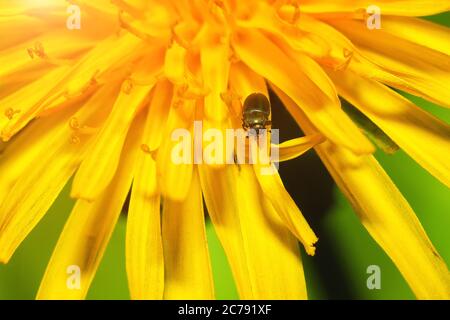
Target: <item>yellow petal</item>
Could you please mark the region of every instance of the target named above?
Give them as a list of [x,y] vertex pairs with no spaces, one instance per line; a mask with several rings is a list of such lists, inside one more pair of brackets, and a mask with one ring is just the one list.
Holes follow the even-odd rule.
[[23,77],[25,73],[31,72],[37,68],[48,68],[57,64],[68,63],[71,59],[76,57],[84,52],[89,48],[95,44],[95,42],[81,37],[75,37],[70,41],[66,41],[65,46],[60,46],[61,42],[67,34],[67,32],[57,31],[49,32],[34,38],[29,41],[18,45],[2,52],[0,59],[0,77],[8,77],[8,81],[11,81],[11,77]]
[[[55,84],[53,83],[60,81],[69,68],[65,67],[61,67],[51,71],[43,77],[38,80],[31,83],[1,100],[0,115],[0,128],[1,138],[5,141],[7,141],[18,132],[36,116],[48,95],[49,89],[44,89],[44,94],[41,88],[50,88]],[[11,115],[8,115],[8,110],[12,111]]]
[[173,34],[173,27],[179,22],[178,17],[175,12],[171,2],[151,1],[147,1],[139,4],[135,2],[115,1],[114,4],[120,8],[121,12],[119,17],[122,27],[133,34],[142,39],[149,42],[153,42],[156,40],[163,39],[166,41],[171,41],[171,37]]
[[[103,81],[102,77],[107,77],[111,81],[113,74],[111,70],[115,67],[117,63],[124,64],[131,59],[136,58],[136,55],[141,54],[141,50],[137,50],[140,43],[133,35],[126,34],[123,36],[112,36],[101,42],[93,49],[89,52],[73,66],[64,65],[50,73],[48,77],[54,74],[54,77],[49,79],[47,84],[40,82],[38,85],[47,87],[43,94],[37,89],[32,90],[27,94],[22,92],[21,95],[33,97],[33,99],[27,103],[20,114],[11,120],[2,131],[2,139],[7,140],[22,128],[48,106],[65,102],[68,97],[75,97],[82,94],[98,85],[98,82]],[[161,53],[157,43],[156,45],[144,53],[152,56],[151,63],[156,63]],[[11,108],[21,104],[17,103]],[[108,55],[103,54],[108,51]]]
[[252,28],[259,28],[270,32],[269,38],[290,58],[296,62],[297,66],[301,66],[301,70],[333,101],[338,104],[336,91],[333,84],[316,62],[310,59],[306,54],[318,56],[328,55],[331,49],[327,42],[323,39],[314,35],[310,30],[316,28],[316,21],[306,16],[301,18],[298,24],[294,25],[287,24],[279,19],[270,7],[261,2],[258,5],[256,13],[253,13],[251,19],[245,22],[245,26]]
[[[84,200],[78,200],[69,218],[59,239],[42,281],[36,299],[84,299],[95,274],[117,221],[130,188],[134,172],[134,165],[139,147],[138,142],[142,132],[144,116],[137,119],[132,129],[123,150],[121,160],[118,171],[111,184],[95,202],[90,203]],[[80,287],[74,290],[72,286],[76,281],[72,278],[77,275],[70,273],[78,269],[81,278]]]
[[[81,29],[75,31],[86,38],[93,38],[97,40],[106,38],[108,36],[113,34],[121,27],[119,19],[117,19],[117,7],[112,2],[114,1],[102,1],[104,0],[97,1],[77,0],[72,2],[79,7],[82,14],[81,23]],[[59,27],[63,26],[66,30],[67,10],[67,2],[62,4],[62,10],[60,11],[61,19],[54,23]],[[49,19],[45,15],[41,15],[42,20]],[[95,29],[95,33],[91,31]]]
[[209,86],[210,92],[205,98],[204,117],[215,128],[221,128],[227,123],[228,117],[228,111],[226,106],[221,98],[221,94],[227,91],[228,86],[229,68],[230,64],[229,57],[229,47],[230,46],[218,43],[211,44],[208,44],[203,47],[201,53],[201,62],[203,82]]
[[[297,27],[321,39],[326,39],[331,51],[322,57],[313,52],[305,52],[321,64],[335,70],[341,70],[348,69],[364,77],[382,82],[389,85],[436,102],[444,106],[448,105],[446,85],[449,81],[447,76],[449,67],[449,59],[446,53],[446,45],[448,41],[439,39],[446,37],[446,28],[435,26],[422,20],[409,18],[387,17],[383,18],[386,23],[381,30],[368,30],[361,21],[357,22],[344,19],[327,19],[328,24],[307,16],[303,16]],[[333,28],[330,24],[334,25],[346,32],[360,46],[356,47],[340,32]],[[408,32],[403,32],[399,30],[411,30],[418,30],[419,35],[418,40]],[[423,41],[427,36],[427,40]]]
[[155,86],[151,102],[150,101],[148,119],[159,119],[156,121],[151,121],[147,129],[148,133],[146,134],[147,144],[150,151],[154,151],[160,147],[170,110],[170,106],[172,101],[173,93],[173,89],[171,84],[166,80],[161,80]]
[[237,93],[240,98],[244,99],[248,96],[253,93],[262,93],[268,97],[268,90],[264,78],[253,71],[246,65],[241,62],[239,62],[232,65],[230,72],[229,80],[231,89]]
[[[156,162],[150,154],[140,150],[137,159],[135,167],[135,173],[131,196],[127,222],[126,243],[126,265],[131,298],[134,299],[162,299],[164,291],[164,270],[163,247],[161,235],[161,228],[160,197],[157,187]],[[153,125],[156,121],[148,115],[144,132],[142,143],[147,143],[152,138],[149,134]]]
[[114,35],[102,41],[75,64],[68,73],[63,81],[59,85],[63,91],[67,92],[68,95],[73,95],[91,84],[94,79],[99,79],[119,63],[122,65],[133,58],[140,52],[139,48],[141,43],[137,38],[132,35],[127,33],[118,37]]
[[400,17],[384,16],[382,22],[383,31],[411,42],[416,43],[442,53],[450,55],[450,51],[449,28],[442,25],[424,20],[424,19],[408,17]]
[[139,107],[145,103],[152,87],[152,84],[147,86],[136,86],[131,89],[131,92],[122,89],[115,103],[111,113],[107,121],[95,141],[92,145],[76,174],[73,184],[71,196],[75,198],[79,198],[92,201],[107,187],[114,175],[120,159],[120,153],[128,131],[134,117]]
[[13,37],[2,37],[0,41],[0,49],[4,50],[13,47],[38,35],[47,29],[48,25],[44,22],[32,17],[28,17],[24,15],[20,16],[20,18],[10,16],[10,17],[1,15],[0,18],[0,30],[2,34],[6,34],[7,30],[10,30],[10,28],[14,28],[14,30],[18,30],[17,34]]
[[175,42],[174,42],[170,48],[166,51],[164,68],[165,76],[172,82],[179,85],[183,83],[185,79],[186,73],[186,66],[185,62],[187,50]]
[[405,98],[379,83],[361,78],[349,72],[331,74],[342,96],[358,108],[395,141],[402,149],[443,183],[450,187],[450,164],[448,160],[450,156],[450,126],[418,107]]
[[73,105],[47,118],[39,119],[17,137],[5,151],[0,160],[0,166],[4,171],[0,185],[0,189],[3,190],[0,209],[0,242],[2,243],[0,251],[1,260],[7,262],[17,247],[45,214],[63,187],[74,172],[83,158],[86,147],[92,138],[89,134],[81,135],[68,124],[73,124],[73,119],[77,119],[77,123],[86,123],[101,124],[103,109],[98,107],[98,103],[117,89],[113,84],[101,90],[89,100],[74,114],[75,110]]
[[[418,299],[449,299],[450,293],[450,274],[445,263],[434,248],[410,206],[378,163],[373,156],[356,156],[350,152],[329,142],[325,142],[315,148],[340,188],[352,204],[363,224],[374,239],[391,258],[406,280]],[[305,116],[298,113],[292,114],[301,124],[306,133],[313,134],[315,129]],[[283,93],[277,93],[289,110],[297,110],[291,106],[295,103]]]
[[[86,0],[76,0],[76,4],[81,8],[84,13],[84,11],[93,12],[97,12],[101,13],[105,15],[112,15],[117,14],[117,7],[114,3],[123,3],[124,1],[109,1],[101,0],[94,2]],[[51,0],[54,1],[56,0]],[[60,1],[62,0],[57,0]],[[137,1],[132,1],[135,2]]]
[[203,210],[203,199],[198,177],[196,172],[191,180],[191,184],[188,195],[184,201],[179,202],[168,199],[164,199],[163,205],[162,222],[162,232],[164,246],[165,280],[164,298],[169,300],[198,299],[214,299],[214,288],[206,235],[205,224],[205,218]]
[[[0,204],[2,204],[7,194],[20,176],[24,173],[39,160],[39,155],[42,154],[42,150],[49,151],[55,141],[55,137],[59,137],[62,130],[66,128],[73,111],[69,108],[59,113],[32,123],[10,142],[3,144],[3,148],[0,154],[0,170],[1,174],[0,185]],[[0,211],[0,216],[3,214]]]
[[90,3],[86,6],[86,0],[79,0],[71,2],[80,7],[82,13],[81,28],[75,32],[67,33],[66,23],[68,15],[67,9],[70,4],[63,0],[39,1],[19,0],[5,7],[2,3],[1,10],[1,16],[9,17],[19,21],[29,17],[34,19],[42,24],[36,23],[30,26],[26,25],[22,25],[17,30],[25,29],[27,34],[31,36],[35,35],[35,32],[41,30],[39,27],[45,27],[43,32],[47,32],[57,30],[66,32],[66,39],[69,37],[80,36],[101,39],[115,32],[119,26],[117,15],[117,8],[108,1],[97,1],[97,3]]
[[[283,51],[262,35],[256,31],[246,30],[239,33],[235,40],[234,46],[238,55],[248,66],[292,97],[312,121],[328,139],[345,146],[358,153],[369,153],[373,151],[373,146],[341,109],[337,97],[332,99],[321,90],[319,86],[310,79],[296,63],[286,55]],[[319,74],[326,76],[319,66],[315,66],[317,73],[314,78],[317,78]],[[314,65],[311,62],[310,67]]]
[[317,241],[317,238],[299,209],[284,187],[283,183],[277,171],[271,174],[268,174],[263,171],[264,167],[259,165],[254,165],[255,172],[260,185],[263,191],[265,196],[274,208],[286,226],[297,238],[304,246],[306,251],[310,255],[315,255],[315,249],[314,245]]
[[26,0],[18,0],[13,3],[6,2],[1,4],[2,12],[5,16],[18,14],[26,12],[29,10],[36,9],[42,7],[47,10],[51,8],[53,9],[60,8],[64,4],[64,0],[53,0],[38,4],[38,3],[30,2]]
[[279,160],[281,162],[290,160],[298,157],[325,140],[321,134],[311,134],[313,135],[308,135],[304,137],[297,138],[286,141],[278,145],[272,145],[272,148],[278,148]]
[[82,143],[75,145],[70,143],[69,137],[60,137],[60,140],[38,155],[38,159],[31,169],[30,167],[6,194],[5,200],[0,208],[1,215],[0,224],[0,262],[7,263],[16,249],[20,244],[37,224],[45,214],[75,171],[81,160],[83,149]]
[[[164,264],[160,220],[160,195],[146,196],[145,186],[134,186],[130,206],[127,222],[127,245],[126,258],[128,281],[130,290],[131,298],[138,300],[159,300],[163,298],[164,288]],[[136,176],[134,182],[136,185]]]
[[450,274],[445,263],[428,238],[420,222],[407,202],[373,156],[356,157],[340,147],[327,143],[318,147],[319,154],[341,189],[352,204],[363,224],[374,239],[391,258],[406,280],[418,299],[450,299]]
[[[157,164],[158,174],[161,192],[164,197],[180,201],[184,200],[188,193],[193,172],[192,139],[192,130],[196,104],[196,100],[181,100],[182,106],[173,106],[178,102],[174,100],[173,104],[170,108],[169,118],[164,133],[164,138],[157,155]],[[184,136],[174,139],[176,130],[183,130]],[[173,157],[181,157],[177,161]]]
[[[240,20],[237,22],[238,26],[246,28],[254,28],[263,30],[281,39],[290,44],[293,49],[314,54],[315,55],[325,55],[329,49],[326,41],[317,37],[310,33],[299,29],[300,26],[308,16],[302,16],[295,24],[287,23],[284,19],[280,19],[280,11],[273,10],[273,6],[268,3],[260,1],[254,7],[249,10],[250,12],[249,18],[244,20]],[[292,13],[295,18],[296,14],[294,10]],[[292,21],[292,19],[287,19],[288,21]]]
[[390,15],[421,16],[431,15],[450,10],[450,5],[447,0],[377,0],[376,2],[369,0],[326,0],[324,1],[308,0],[301,3],[301,11],[308,13],[315,13],[319,14],[327,12],[346,13],[358,13],[365,12],[368,7],[372,5],[380,6],[382,14]]
[[212,168],[204,165],[199,167],[201,183],[208,211],[217,233],[227,255],[241,299],[306,299],[306,287],[297,243],[272,207],[264,199],[251,166],[242,164],[240,172],[235,165],[221,168]]
[[384,70],[398,78],[388,77],[390,78],[379,77],[375,74],[368,72],[366,76],[393,86],[444,106],[450,107],[450,93],[448,89],[450,85],[450,56],[445,54],[431,49],[416,42],[412,42],[407,39],[403,39],[400,35],[388,33],[384,29],[378,30],[370,30],[362,23],[344,19],[345,20],[333,20],[327,21],[341,31],[352,40],[364,56]]

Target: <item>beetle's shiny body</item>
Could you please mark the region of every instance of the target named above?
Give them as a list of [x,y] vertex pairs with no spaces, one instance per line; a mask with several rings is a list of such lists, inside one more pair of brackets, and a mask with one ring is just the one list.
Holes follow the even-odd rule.
[[248,96],[245,100],[242,111],[242,116],[243,128],[246,130],[255,130],[258,135],[259,130],[265,129],[271,125],[270,117],[271,111],[271,107],[269,99],[264,94],[260,93],[253,93]]

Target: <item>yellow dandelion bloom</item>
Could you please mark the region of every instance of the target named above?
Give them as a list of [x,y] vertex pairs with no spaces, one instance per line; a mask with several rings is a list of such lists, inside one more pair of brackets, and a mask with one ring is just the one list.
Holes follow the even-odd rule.
[[[23,240],[38,223],[73,176],[71,196],[78,200],[60,237],[37,294],[38,299],[83,299],[86,295],[125,202],[130,192],[126,242],[126,265],[131,296],[135,299],[213,299],[214,289],[206,237],[203,201],[230,263],[241,299],[307,299],[307,294],[298,241],[309,255],[314,255],[317,238],[284,186],[278,174],[262,175],[259,165],[175,163],[171,157],[177,144],[170,138],[175,129],[184,129],[192,134],[194,121],[202,121],[204,130],[215,127],[219,132],[238,127],[244,99],[253,93],[275,92],[306,135],[276,146],[282,160],[293,159],[313,147],[353,206],[365,228],[394,262],[418,299],[450,298],[450,275],[446,265],[433,246],[410,206],[372,155],[375,147],[358,125],[342,108],[340,97],[346,100],[442,183],[450,187],[450,127],[407,100],[391,88],[403,90],[449,108],[450,104],[450,47],[448,29],[415,17],[449,11],[449,0],[376,0],[382,14],[382,29],[369,27],[371,1],[359,0],[244,0],[69,0],[18,0],[0,3],[0,133],[0,262],[7,263]],[[71,290],[67,284],[67,267],[78,266],[81,273],[80,290]]]

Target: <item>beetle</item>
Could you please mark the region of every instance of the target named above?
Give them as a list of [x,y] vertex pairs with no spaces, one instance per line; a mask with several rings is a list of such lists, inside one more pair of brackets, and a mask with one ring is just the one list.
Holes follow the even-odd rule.
[[242,125],[245,130],[255,130],[258,136],[260,130],[265,129],[271,125],[270,114],[271,116],[271,105],[269,100],[267,96],[261,93],[252,93],[245,99],[244,104],[242,110]]

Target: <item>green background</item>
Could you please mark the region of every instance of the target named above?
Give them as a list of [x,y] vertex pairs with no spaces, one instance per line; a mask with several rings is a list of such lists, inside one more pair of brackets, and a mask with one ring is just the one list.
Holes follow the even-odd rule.
[[[317,257],[309,257],[303,254],[307,284],[310,298],[315,299],[345,298],[354,299],[414,299],[413,294],[391,261],[370,237],[362,226],[346,200],[330,180],[314,153],[310,152],[301,159],[291,162],[288,169],[281,167],[281,172],[288,180],[293,168],[309,168],[323,178],[317,179],[320,183],[306,189],[304,193],[305,202],[315,197],[320,199],[322,191],[330,200],[330,205],[323,208],[323,214],[317,217],[307,209],[305,214],[321,240],[324,239],[325,245],[319,244]],[[379,152],[375,155],[412,206],[435,246],[446,262],[450,266],[450,238],[448,234],[450,223],[450,192],[401,150],[394,155],[387,155]],[[66,188],[43,220],[20,247],[8,265],[0,265],[0,299],[33,299],[59,235],[73,205]],[[116,228],[88,295],[88,299],[129,299],[125,268],[125,239],[126,217],[122,216]],[[207,223],[207,229],[216,290],[217,299],[234,299],[238,298],[225,255],[210,223]],[[378,265],[381,269],[381,290],[368,290],[366,286],[366,270],[369,265]],[[407,96],[420,106],[450,123],[450,112],[418,98]],[[285,186],[302,208],[302,199],[294,195],[302,188],[287,181]],[[450,15],[446,13],[428,19],[450,26]]]

